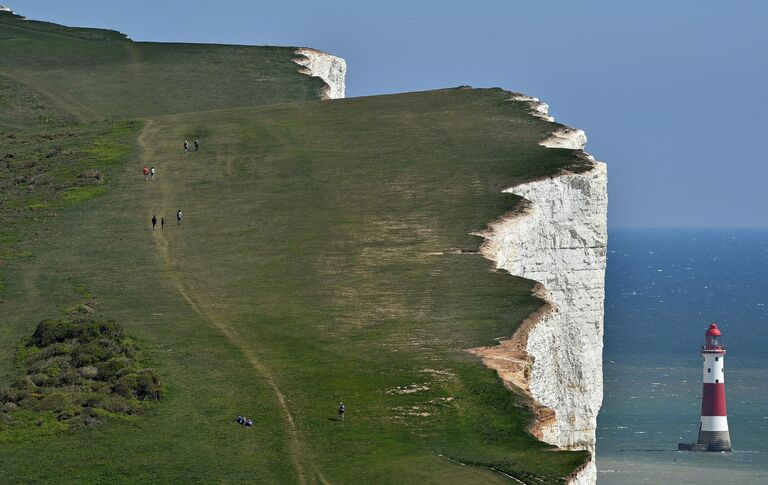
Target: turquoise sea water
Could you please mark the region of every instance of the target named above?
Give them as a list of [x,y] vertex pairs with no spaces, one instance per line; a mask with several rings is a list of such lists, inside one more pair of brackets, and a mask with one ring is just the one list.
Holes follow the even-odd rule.
[[[605,396],[602,410],[598,418],[597,443],[598,484],[656,483],[660,484],[715,483],[768,484],[768,229],[717,229],[695,230],[625,229],[610,231],[606,292],[604,371]],[[699,350],[706,328],[713,320],[719,323],[728,352],[725,360],[727,407],[733,453],[676,452],[678,442],[695,441],[700,407],[702,370]]]

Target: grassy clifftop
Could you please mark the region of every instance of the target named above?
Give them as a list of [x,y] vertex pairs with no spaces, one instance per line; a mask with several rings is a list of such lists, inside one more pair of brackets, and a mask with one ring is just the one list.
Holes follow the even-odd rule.
[[134,42],[118,32],[96,29],[70,28],[47,23],[23,20],[8,13],[0,12],[0,74],[29,86],[54,101],[81,121],[197,111],[220,108],[251,106],[312,99],[317,98],[323,85],[321,80],[297,74],[298,66],[292,61],[296,56],[292,47],[261,47],[197,44],[162,44],[147,42]]
[[[317,80],[297,74],[290,49],[136,43],[109,32],[77,29],[77,35],[51,24],[28,26],[13,18],[0,21],[0,42],[12,44],[12,55],[0,57],[0,73],[31,105],[0,111],[0,140],[11,140],[25,159],[35,156],[27,147],[67,126],[74,136],[56,140],[63,152],[80,153],[97,136],[125,144],[125,150],[87,163],[108,173],[101,196],[56,206],[66,187],[50,182],[47,210],[21,204],[3,216],[20,223],[14,248],[29,257],[9,259],[0,314],[0,380],[12,379],[12,350],[40,319],[53,318],[72,298],[73,281],[84,282],[100,297],[99,312],[121,322],[138,340],[167,386],[166,399],[139,419],[20,443],[0,442],[0,461],[9,480],[97,483],[113,482],[422,483],[507,482],[500,470],[526,483],[559,483],[586,459],[582,452],[555,452],[524,432],[530,416],[517,396],[465,349],[506,337],[541,303],[530,295],[531,283],[498,273],[476,251],[481,240],[470,234],[515,207],[518,198],[499,192],[516,182],[585,167],[574,152],[537,145],[556,126],[535,117],[503,90],[457,89],[332,101],[303,101],[319,93]],[[156,181],[144,181],[139,170],[146,161],[159,168]],[[202,151],[183,153],[180,141],[201,137]],[[231,421],[240,413],[255,419],[254,429],[244,430]],[[138,121],[78,123],[103,118],[140,117]],[[346,421],[334,420],[339,400],[348,406]],[[151,231],[151,215],[166,219],[166,229]],[[18,199],[36,190],[14,184]],[[197,102],[192,94],[206,88],[212,95]],[[49,58],[55,43],[66,62]],[[174,222],[177,208],[186,214],[183,227]],[[46,164],[66,163],[53,156]],[[47,460],[34,459],[45,450]]]

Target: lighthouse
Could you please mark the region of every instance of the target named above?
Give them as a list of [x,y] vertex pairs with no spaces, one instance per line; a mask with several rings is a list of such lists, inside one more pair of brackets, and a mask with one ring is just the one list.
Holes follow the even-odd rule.
[[732,451],[726,413],[724,377],[724,357],[726,353],[726,348],[721,342],[722,333],[718,328],[716,323],[711,323],[705,335],[705,343],[701,348],[703,359],[703,386],[701,415],[697,442],[694,444],[680,443],[677,450],[694,451]]

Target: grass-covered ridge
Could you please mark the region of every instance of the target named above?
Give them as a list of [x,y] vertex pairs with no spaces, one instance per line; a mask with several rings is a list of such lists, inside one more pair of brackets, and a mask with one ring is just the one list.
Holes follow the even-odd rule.
[[228,45],[134,42],[119,33],[97,29],[70,28],[47,23],[22,20],[7,13],[0,12],[0,76],[31,86],[48,99],[55,100],[65,112],[79,120],[87,121],[206,110],[210,109],[262,105],[319,98],[324,83],[318,79],[299,74],[293,47],[257,47]]
[[[139,342],[166,386],[162,405],[148,407],[141,419],[119,419],[74,433],[46,433],[35,440],[0,441],[4,478],[10,481],[70,482],[309,483],[507,483],[500,470],[526,483],[558,483],[586,460],[584,452],[557,452],[525,433],[531,416],[517,396],[465,349],[507,338],[541,303],[530,294],[532,283],[492,271],[492,264],[475,253],[481,241],[471,234],[516,207],[519,198],[500,192],[515,183],[589,167],[576,151],[538,146],[555,126],[529,114],[527,106],[502,89],[455,89],[324,102],[308,101],[319,93],[318,80],[297,74],[291,48],[138,43],[100,31],[32,24],[0,15],[0,40],[7,49],[0,58],[0,75],[26,105],[0,105],[0,155],[10,153],[1,176],[9,197],[0,214],[13,224],[2,228],[6,284],[0,305],[0,388],[19,378],[12,365],[17,342],[86,287],[99,295],[99,313],[112,316]],[[159,168],[156,181],[144,181],[139,171],[146,162]],[[247,432],[232,423],[236,415],[253,417],[256,425]],[[202,151],[183,153],[181,141],[200,137]],[[333,419],[339,400],[348,406],[344,423]],[[166,229],[151,231],[151,216],[165,217]],[[187,215],[181,228],[172,221],[177,208]],[[45,449],[47,460],[34,460]]]
[[0,389],[0,441],[18,441],[37,438],[54,432],[96,426],[106,419],[140,415],[145,408],[144,401],[160,400],[163,392],[159,374],[155,370],[143,365],[140,351],[135,343],[124,335],[123,327],[114,321],[97,320],[92,317],[93,308],[87,304],[76,305],[68,317],[54,320],[44,320],[37,325],[34,333],[19,346],[16,356],[22,373],[10,386]]

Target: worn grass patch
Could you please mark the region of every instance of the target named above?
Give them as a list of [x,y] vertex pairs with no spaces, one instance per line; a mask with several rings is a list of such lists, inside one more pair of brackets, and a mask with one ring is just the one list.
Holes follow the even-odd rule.
[[68,203],[78,203],[106,194],[106,188],[93,186],[91,187],[73,187],[65,190],[62,196],[62,200]]

